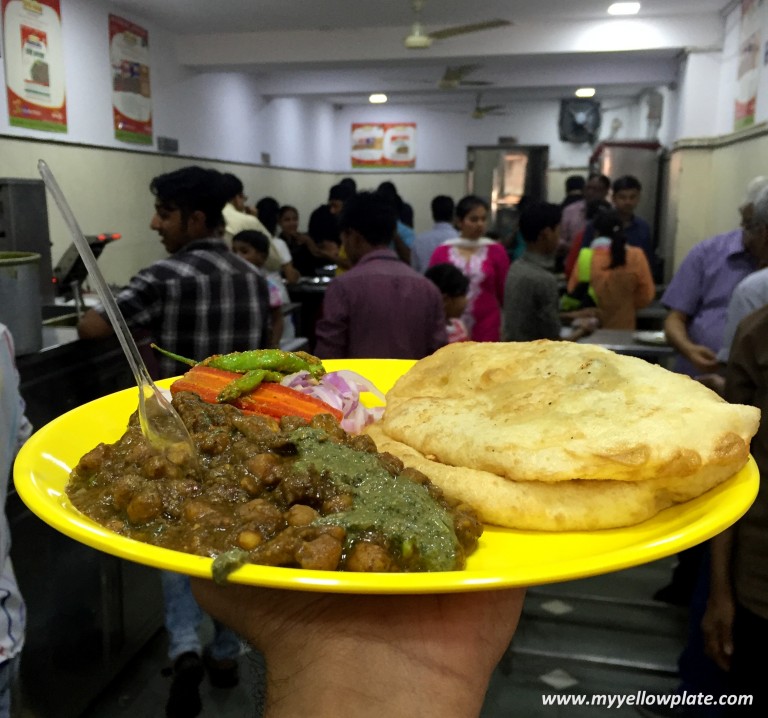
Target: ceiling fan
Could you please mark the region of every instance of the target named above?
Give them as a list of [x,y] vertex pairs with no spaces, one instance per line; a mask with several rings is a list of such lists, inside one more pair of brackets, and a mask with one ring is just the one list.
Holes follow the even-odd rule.
[[445,90],[455,89],[459,87],[472,86],[478,87],[491,85],[491,81],[477,80],[466,80],[466,76],[471,74],[483,66],[479,64],[467,64],[469,65],[448,66],[443,75],[438,82],[438,88]]
[[427,0],[412,0],[414,19],[410,34],[404,40],[405,47],[409,49],[426,49],[430,47],[434,40],[440,40],[460,35],[511,25],[511,21],[495,19],[477,23],[449,27],[427,33],[421,23],[421,12]]
[[504,105],[499,104],[487,105],[481,105],[482,98],[482,94],[478,93],[476,97],[476,103],[471,115],[473,119],[482,119],[488,115],[502,115],[506,113],[499,111],[504,109]]

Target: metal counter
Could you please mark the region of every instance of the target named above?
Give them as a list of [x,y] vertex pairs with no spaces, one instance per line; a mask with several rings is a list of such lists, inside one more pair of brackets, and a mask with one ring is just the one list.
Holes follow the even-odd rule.
[[579,343],[600,345],[617,353],[638,357],[665,366],[673,359],[675,351],[669,344],[645,343],[636,339],[637,332],[629,330],[599,329],[591,334],[579,339]]
[[[162,626],[162,595],[157,571],[110,556],[76,542],[51,528],[29,511],[10,485],[6,509],[12,534],[12,557],[20,588],[27,604],[28,620],[26,641],[22,657],[21,679],[25,706],[36,716],[62,718],[78,717],[157,630]],[[73,407],[135,384],[117,340],[79,341],[73,327],[43,327],[43,349],[37,353],[16,357],[21,379],[21,393],[27,403],[27,414],[37,429]]]

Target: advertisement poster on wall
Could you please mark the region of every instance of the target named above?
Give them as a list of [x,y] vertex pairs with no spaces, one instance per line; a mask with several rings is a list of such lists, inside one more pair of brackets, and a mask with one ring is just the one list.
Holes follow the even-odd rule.
[[143,28],[115,15],[109,15],[110,60],[112,77],[113,117],[115,136],[120,141],[144,144],[152,144],[152,126],[148,32]]
[[414,168],[416,163],[416,123],[351,123],[351,168]]
[[737,74],[737,93],[735,103],[734,129],[738,130],[754,124],[761,67],[760,59],[764,19],[764,0],[742,0],[739,45],[739,62]]
[[6,86],[10,125],[38,130],[61,132],[67,132],[67,117],[60,5],[59,0],[2,0],[3,38]]

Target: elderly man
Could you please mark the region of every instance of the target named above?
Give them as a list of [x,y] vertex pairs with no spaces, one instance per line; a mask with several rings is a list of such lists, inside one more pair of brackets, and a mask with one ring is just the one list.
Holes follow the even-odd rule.
[[739,209],[742,227],[700,242],[689,252],[660,300],[669,310],[664,327],[667,340],[679,353],[674,370],[693,376],[714,371],[717,366],[717,353],[721,347],[725,327],[728,304],[735,287],[767,259],[765,237],[754,222],[754,204],[762,189],[768,186],[768,177],[757,177],[749,183],[745,197]]

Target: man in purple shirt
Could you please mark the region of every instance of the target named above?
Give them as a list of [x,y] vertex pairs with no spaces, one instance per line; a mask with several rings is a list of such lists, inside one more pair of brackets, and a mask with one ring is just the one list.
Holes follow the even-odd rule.
[[322,318],[317,322],[315,354],[322,358],[392,358],[421,359],[447,343],[446,324],[442,296],[434,284],[402,261],[388,246],[395,232],[396,217],[392,208],[376,194],[363,192],[348,200],[340,216],[340,230],[345,251],[353,265],[350,270],[334,279],[329,285],[324,298]]
[[[739,209],[742,218],[741,228],[700,242],[687,255],[660,300],[670,310],[664,325],[667,340],[678,352],[675,370],[693,377],[714,372],[717,366],[717,351],[721,348],[730,297],[737,285],[758,267],[768,262],[768,251],[764,227],[754,221],[754,204],[762,189],[768,186],[768,177],[757,177],[750,182],[743,202]],[[703,656],[700,622],[707,593],[706,571],[702,572],[708,558],[708,544],[701,544],[679,554],[670,583],[654,593],[654,599],[684,605],[690,603],[690,636],[679,662],[681,686],[690,692],[701,690],[715,692],[722,677],[715,666]]]
[[754,202],[761,189],[768,186],[768,177],[757,177],[749,183],[745,199],[739,210],[742,219],[741,228],[700,242],[687,255],[661,298],[661,302],[670,310],[665,322],[664,328],[668,342],[679,352],[674,371],[692,376],[714,372],[717,367],[717,352],[721,347],[729,300],[737,284],[759,266],[767,263],[768,257],[761,233],[754,231],[752,214]]

